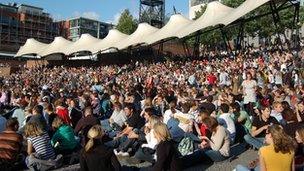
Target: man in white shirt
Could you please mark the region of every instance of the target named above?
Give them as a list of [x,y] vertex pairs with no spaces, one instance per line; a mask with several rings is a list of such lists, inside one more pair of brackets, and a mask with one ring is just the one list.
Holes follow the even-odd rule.
[[219,124],[223,126],[229,131],[231,142],[235,142],[234,141],[236,135],[236,131],[235,124],[231,117],[231,114],[229,112],[229,105],[224,103],[222,105],[221,103],[220,110],[221,114],[220,115],[218,118],[218,120]]
[[[163,117],[163,121],[168,127],[173,139],[177,141],[178,141],[182,138],[183,138],[185,132],[187,132],[190,122],[190,120],[189,115],[185,114],[184,114],[180,111],[176,109],[175,110],[176,104],[176,100],[174,100],[169,103],[170,109],[166,110]],[[187,122],[188,120],[189,122]]]

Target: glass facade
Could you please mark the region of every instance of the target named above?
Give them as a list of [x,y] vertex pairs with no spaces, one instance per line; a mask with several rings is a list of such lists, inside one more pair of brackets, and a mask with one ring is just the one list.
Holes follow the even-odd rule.
[[91,35],[97,38],[104,38],[107,34],[109,30],[110,28],[111,30],[111,25],[101,22],[89,19],[83,18],[78,18],[69,20],[70,26],[70,32],[69,39],[73,41],[77,41],[80,38],[81,34],[85,34],[86,33]]

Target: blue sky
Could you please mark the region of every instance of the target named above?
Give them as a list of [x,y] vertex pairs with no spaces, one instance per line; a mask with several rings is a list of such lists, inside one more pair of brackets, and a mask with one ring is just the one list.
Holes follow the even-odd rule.
[[[19,4],[21,3],[40,7],[44,8],[46,12],[50,13],[56,20],[66,19],[68,18],[82,16],[100,20],[102,21],[115,23],[118,19],[121,13],[124,9],[128,8],[135,17],[138,17],[139,5],[139,0],[0,0],[1,3],[10,3],[15,2]],[[175,6],[176,10],[186,16],[188,16],[188,0],[166,0],[166,14],[170,13],[171,15],[173,12],[173,6]]]

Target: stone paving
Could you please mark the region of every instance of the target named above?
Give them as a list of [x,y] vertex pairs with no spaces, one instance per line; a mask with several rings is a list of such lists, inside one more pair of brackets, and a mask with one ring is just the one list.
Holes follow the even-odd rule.
[[[200,165],[194,166],[185,170],[186,171],[205,171],[203,170],[210,171],[231,171],[234,169],[236,165],[240,164],[244,165],[248,165],[249,162],[257,158],[258,156],[257,151],[256,151],[249,149],[243,153],[238,156],[237,156],[230,161],[220,162],[222,163],[216,163],[212,165]],[[132,158],[124,157],[119,157],[119,159],[122,165],[131,167],[133,168],[124,168],[123,171],[128,171],[147,170],[145,169],[137,169],[140,168],[144,168],[150,166],[150,164],[146,162],[138,164],[138,161]],[[77,164],[75,165],[69,166],[62,168],[56,170],[58,171],[78,171],[80,166]]]

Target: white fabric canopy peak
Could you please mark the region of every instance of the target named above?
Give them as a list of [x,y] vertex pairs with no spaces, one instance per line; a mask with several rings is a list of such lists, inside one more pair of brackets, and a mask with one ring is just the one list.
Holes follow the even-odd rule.
[[113,48],[115,44],[127,38],[129,36],[126,34],[122,33],[119,31],[115,29],[111,29],[108,34],[104,39],[100,40],[96,43],[90,47],[89,46],[88,51],[91,51],[93,54],[99,52],[99,51],[103,51],[109,49],[109,48]]
[[143,43],[144,40],[142,39],[154,33],[159,30],[159,29],[152,26],[147,23],[140,23],[138,26],[138,27],[134,33],[133,33],[125,39],[120,42],[113,47],[118,48],[116,49],[121,50],[133,45],[137,45],[138,44]]
[[80,38],[75,42],[70,45],[65,52],[65,54],[69,54],[68,55],[79,52],[84,51],[90,51],[89,48],[101,40],[99,39],[94,37],[89,34],[82,34]]
[[53,54],[59,53],[67,55],[65,51],[66,51],[66,48],[70,46],[73,42],[67,40],[62,37],[55,37],[54,41],[51,43],[42,51],[40,55],[43,57],[48,55]]
[[179,38],[181,38],[207,27],[212,26],[214,26],[221,23],[222,19],[231,13],[234,9],[225,5],[224,5],[217,1],[213,1],[208,4],[207,5],[206,9],[203,15],[193,22],[193,23],[186,27],[180,30],[177,34]]
[[270,0],[246,0],[245,2],[240,5],[240,6],[233,10],[230,14],[225,17],[221,23],[225,25],[227,25],[231,23],[245,15],[262,5],[269,1]]
[[193,21],[188,19],[183,16],[179,14],[178,14],[170,16],[170,19],[166,25],[159,30],[157,31],[153,34],[147,37],[143,42],[147,43],[148,44],[152,44],[161,40],[172,37],[177,37],[177,34],[176,34],[180,29],[185,27],[186,26],[187,26],[194,22]]
[[48,46],[48,44],[42,43],[32,38],[28,39],[27,39],[26,43],[22,46],[21,46],[19,50],[15,56],[15,57],[31,54],[40,55],[40,52]]

